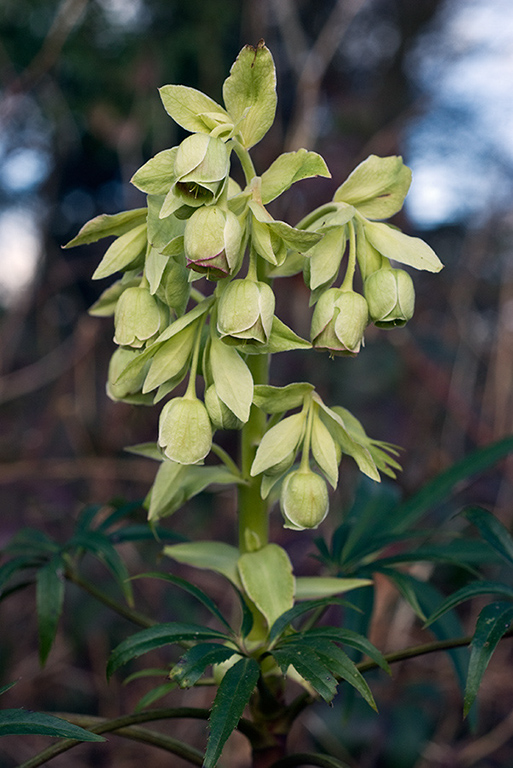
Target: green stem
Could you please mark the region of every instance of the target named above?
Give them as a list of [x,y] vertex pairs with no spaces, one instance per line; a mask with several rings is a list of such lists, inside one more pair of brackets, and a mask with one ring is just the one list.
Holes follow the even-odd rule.
[[295,225],[295,228],[300,229],[307,229],[311,225],[324,216],[334,212],[337,210],[337,204],[332,202],[333,203],[328,203],[321,206],[306,216]]
[[256,171],[249,153],[236,139],[231,139],[231,145],[240,161],[245,177],[247,183],[249,184],[252,179],[257,175]]
[[201,338],[203,327],[203,322],[199,322],[197,333],[189,377],[188,385],[184,397],[195,400],[196,398],[196,377],[199,359],[199,355],[201,343]]
[[[174,739],[140,728],[133,728],[134,724],[176,718],[190,718],[206,720],[210,717],[210,710],[202,708],[181,707],[183,708],[164,708],[145,711],[109,720],[97,717],[76,715],[67,713],[53,713],[87,729],[98,734],[114,732],[118,735],[159,746],[186,759],[196,765],[203,765],[203,755],[196,749]],[[70,749],[80,743],[73,739],[67,739],[53,745],[21,765],[17,768],[38,768],[52,758]],[[238,723],[237,730],[252,741],[261,735],[247,719],[243,718]]]
[[308,472],[310,469],[309,457],[310,451],[311,438],[313,423],[313,413],[314,409],[311,399],[308,408],[307,423],[305,432],[305,436],[303,441],[302,454],[300,466],[300,472]]
[[355,229],[353,223],[348,221],[349,237],[349,251],[347,269],[341,286],[341,290],[350,291],[353,287],[353,282],[356,265],[356,238]]
[[85,580],[77,573],[71,569],[67,569],[65,575],[68,580],[83,589],[96,599],[118,614],[140,627],[147,628],[154,626],[157,622],[115,600]]
[[212,443],[212,447],[211,449],[214,454],[218,456],[228,469],[235,475],[239,477],[241,476],[240,469],[227,452],[222,447],[215,443]]
[[[255,550],[264,546],[268,543],[268,508],[267,501],[262,498],[260,493],[261,477],[252,477],[250,471],[256,452],[265,430],[266,424],[265,414],[258,408],[252,406],[249,419],[241,431],[241,474],[246,483],[238,487],[239,531],[239,545],[241,553]],[[250,355],[247,362],[255,384],[267,384],[269,359],[268,353],[260,355]]]

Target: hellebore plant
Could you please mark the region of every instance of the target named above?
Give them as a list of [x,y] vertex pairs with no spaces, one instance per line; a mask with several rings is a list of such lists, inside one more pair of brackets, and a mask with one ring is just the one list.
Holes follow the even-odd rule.
[[[400,157],[369,157],[337,190],[331,202],[316,209],[294,226],[273,219],[265,206],[303,178],[331,175],[321,155],[304,149],[280,155],[267,170],[258,176],[249,152],[273,124],[276,104],[275,71],[270,51],[262,44],[242,49],[223,88],[225,108],[192,88],[168,84],[159,91],[167,113],[190,134],[179,146],[159,153],[136,172],[131,182],[148,196],[148,208],[90,220],[69,246],[92,242],[107,235],[116,236],[96,271],[95,278],[121,273],[121,278],[103,294],[91,310],[93,314],[114,314],[116,350],[109,374],[108,394],[112,399],[156,403],[167,397],[160,414],[158,444],[137,449],[161,462],[147,501],[151,525],[174,512],[183,502],[212,483],[234,484],[238,495],[239,549],[217,542],[198,541],[164,548],[169,558],[223,573],[241,595],[249,623],[236,644],[213,646],[187,634],[165,642],[194,641],[171,677],[180,684],[189,684],[210,665],[225,662],[212,719],[221,706],[224,687],[243,686],[244,691],[222,737],[212,732],[204,765],[213,766],[247,702],[267,720],[265,697],[270,695],[281,712],[286,676],[300,682],[310,694],[332,700],[339,677],[347,680],[374,706],[371,692],[349,657],[328,639],[316,658],[325,675],[313,674],[308,659],[294,658],[279,644],[275,622],[306,598],[322,600],[368,584],[366,579],[295,578],[287,552],[268,538],[268,515],[277,500],[286,526],[296,531],[318,528],[329,512],[329,487],[337,488],[341,456],[350,455],[364,474],[379,482],[381,473],[394,477],[398,466],[395,446],[370,439],[356,419],[342,408],[327,406],[309,382],[295,382],[281,388],[269,384],[269,364],[272,354],[313,347],[334,356],[358,354],[369,322],[384,326],[403,325],[413,314],[414,288],[407,272],[390,266],[390,260],[436,273],[443,266],[429,245],[382,222],[401,210],[412,176]],[[302,271],[314,306],[310,341],[302,338],[275,315],[274,281]],[[217,428],[240,430],[240,464],[213,443]],[[110,672],[143,651],[132,638],[113,653]],[[246,185],[242,190],[230,176],[232,156],[241,163]],[[174,485],[183,487],[183,493],[162,491]],[[175,391],[188,376],[185,395]],[[269,693],[257,693],[259,677]],[[365,649],[384,666],[378,651]],[[356,289],[357,268],[364,293]],[[195,283],[205,275],[201,290]],[[213,464],[211,453],[222,463]]]
[[[342,406],[325,404],[311,382],[292,382],[280,388],[269,383],[270,357],[295,349],[333,356],[361,354],[367,325],[391,328],[404,325],[413,315],[414,291],[410,275],[396,264],[437,273],[443,266],[428,244],[384,222],[402,208],[412,176],[400,157],[370,157],[358,166],[328,201],[293,226],[273,218],[265,207],[302,179],[331,176],[321,155],[305,149],[282,154],[258,176],[249,152],[273,125],[276,105],[275,70],[271,52],[262,44],[242,49],[223,87],[224,107],[193,88],[170,84],[159,90],[166,112],[190,135],[178,146],[159,153],[136,172],[131,182],[147,196],[147,207],[96,218],[87,223],[67,247],[115,236],[93,276],[97,279],[121,274],[92,307],[92,315],[114,315],[116,349],[109,368],[107,391],[110,398],[136,404],[161,404],[158,441],[130,449],[159,462],[156,478],[146,500],[149,523],[159,538],[167,539],[160,522],[205,489],[232,486],[237,492],[238,547],[219,541],[195,540],[170,544],[163,549],[168,560],[216,572],[227,578],[240,600],[242,620],[232,627],[208,595],[173,574],[152,574],[190,591],[213,614],[220,628],[180,623],[153,624],[123,608],[123,612],[145,628],[123,641],[112,653],[108,674],[150,650],[177,643],[184,653],[171,667],[167,684],[145,700],[146,706],[175,686],[191,687],[211,668],[212,676],[204,681],[218,686],[209,719],[210,735],[205,753],[199,756],[185,745],[165,747],[193,763],[214,768],[232,731],[237,727],[250,739],[255,767],[301,765],[342,766],[341,762],[319,756],[287,756],[287,732],[304,707],[319,697],[330,703],[344,680],[375,708],[372,692],[354,660],[361,653],[388,672],[388,662],[360,631],[318,623],[331,604],[352,608],[339,595],[368,590],[375,569],[387,574],[421,617],[431,610],[416,594],[406,575],[378,558],[381,550],[405,532],[387,496],[382,506],[390,518],[363,518],[359,537],[347,533],[351,514],[337,530],[331,550],[321,542],[319,555],[332,576],[296,576],[287,551],[269,539],[269,516],[279,504],[285,527],[298,532],[319,527],[329,513],[329,490],[338,488],[340,459],[347,454],[373,485],[400,469],[394,445],[370,438],[358,420]],[[302,271],[312,305],[311,340],[302,338],[275,315],[275,283]],[[238,430],[240,450],[236,460],[215,442],[217,429]],[[81,583],[69,562],[73,547],[85,546],[83,533],[62,550],[65,575]],[[473,468],[485,467],[511,449],[510,442],[474,461]],[[246,184],[242,189],[229,175],[234,157],[242,168]],[[404,510],[404,526],[427,508],[421,504]],[[55,618],[48,618],[44,658],[55,633]],[[467,465],[452,474],[443,492],[465,475]],[[125,573],[111,554],[109,562],[119,578]],[[89,535],[107,536],[108,520]],[[472,701],[481,675],[474,676],[468,699]],[[439,557],[449,550],[444,541]]]

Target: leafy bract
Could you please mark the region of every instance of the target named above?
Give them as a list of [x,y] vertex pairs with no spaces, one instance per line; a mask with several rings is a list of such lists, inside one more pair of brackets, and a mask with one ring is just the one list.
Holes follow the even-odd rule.
[[261,40],[256,48],[248,45],[243,48],[232,66],[229,77],[223,83],[223,96],[227,111],[234,125],[234,133],[239,136],[243,146],[248,149],[262,139],[273,123],[276,109],[276,74],[272,56]]
[[164,150],[156,155],[144,164],[133,176],[131,180],[132,184],[142,191],[152,195],[163,195],[167,194],[174,180],[174,164],[178,147],[171,148],[173,149]]
[[253,398],[253,379],[248,367],[239,354],[236,349],[223,343],[219,337],[215,336],[211,339],[210,356],[210,361],[213,379],[217,393],[222,402],[243,422],[247,422]]
[[251,470],[251,475],[255,476],[278,464],[295,451],[302,437],[305,426],[306,414],[302,412],[285,418],[276,425],[270,428],[264,435],[257,450]]
[[93,274],[92,279],[101,279],[109,276],[132,265],[145,251],[147,246],[147,225],[144,223],[130,229],[119,237],[110,245],[97,268]]
[[172,84],[161,87],[159,91],[166,112],[182,127],[191,132],[210,133],[213,127],[211,119],[206,119],[204,115],[213,115],[218,124],[229,123],[230,119],[225,109],[218,104],[212,99],[200,91],[190,87]]
[[361,587],[371,585],[372,581],[368,579],[358,578],[330,577],[323,577],[313,576],[311,577],[296,577],[296,589],[295,596],[297,600],[304,600],[317,599],[339,594]]
[[114,236],[118,237],[124,234],[130,230],[146,222],[147,208],[139,208],[112,215],[106,214],[102,214],[88,221],[80,230],[76,236],[63,247],[70,248],[80,245],[93,243],[105,237]]
[[272,414],[281,413],[293,409],[302,405],[306,396],[314,390],[314,386],[307,382],[297,382],[283,387],[279,387],[268,385],[255,385],[253,403],[267,413]]
[[186,542],[165,547],[164,554],[179,562],[200,568],[214,571],[221,574],[238,587],[242,589],[237,566],[239,552],[237,548],[222,542],[210,541],[197,541],[195,542]]
[[437,272],[442,269],[443,265],[435,253],[428,244],[419,238],[410,236],[384,223],[367,221],[363,225],[366,238],[376,250],[388,259],[422,270]]
[[294,579],[291,562],[285,550],[276,544],[268,544],[258,551],[245,553],[241,555],[238,561],[238,569],[245,592],[265,617],[270,627],[278,617],[292,607],[294,600]]
[[391,217],[401,209],[411,182],[411,170],[403,164],[402,158],[398,156],[393,156],[382,158],[375,155],[371,155],[359,165],[336,191],[333,199],[337,202],[345,202],[357,207],[361,214],[371,219],[383,219]]
[[316,176],[332,177],[323,158],[317,153],[302,148],[297,151],[281,154],[262,175],[262,182],[261,193],[262,201],[265,205],[278,197],[294,183],[303,179]]

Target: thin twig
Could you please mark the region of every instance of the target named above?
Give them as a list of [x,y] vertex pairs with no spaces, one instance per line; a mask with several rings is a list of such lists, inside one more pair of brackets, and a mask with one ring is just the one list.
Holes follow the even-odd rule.
[[[133,729],[134,724],[179,718],[189,718],[207,720],[211,711],[205,708],[181,707],[179,708],[161,708],[132,714],[109,720],[98,717],[77,715],[68,713],[51,713],[59,716],[96,734],[113,733],[160,747],[180,756],[196,765],[202,765],[203,758],[201,753],[192,747],[169,737],[165,737],[143,728]],[[80,743],[75,740],[68,739],[50,747],[22,764],[17,768],[37,768],[52,758],[70,749]],[[250,721],[242,717],[236,729],[251,741],[257,738],[260,734]],[[197,762],[198,756],[202,757],[201,761]]]
[[77,573],[70,569],[65,574],[67,579],[79,586],[96,599],[118,614],[135,624],[144,628],[149,628],[155,625],[157,622],[115,600],[85,580]]

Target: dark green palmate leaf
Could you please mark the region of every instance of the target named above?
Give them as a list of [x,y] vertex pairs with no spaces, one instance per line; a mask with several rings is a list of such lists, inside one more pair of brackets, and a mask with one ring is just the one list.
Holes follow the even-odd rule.
[[213,705],[209,722],[210,733],[204,760],[203,768],[212,768],[216,765],[226,741],[236,727],[251,696],[257,683],[260,673],[259,665],[254,659],[246,657],[237,662],[234,666],[227,670],[220,685]]
[[[423,613],[428,616],[433,613],[435,606],[439,605],[443,595],[431,584],[421,581],[408,574],[402,574],[410,580],[416,593],[418,602]],[[448,613],[441,616],[430,625],[430,630],[438,640],[443,641],[464,636],[464,628],[455,613]],[[460,688],[463,694],[466,679],[467,653],[466,648],[458,648],[447,651],[453,664]]]
[[129,605],[133,605],[133,596],[129,573],[123,561],[107,536],[100,532],[92,530],[83,530],[77,532],[68,543],[66,549],[80,548],[89,552],[98,558],[109,570],[122,590],[123,594]]
[[21,735],[37,734],[63,738],[75,739],[79,741],[87,741],[96,742],[105,741],[104,737],[90,732],[55,716],[19,709],[0,710],[0,736]]
[[402,596],[420,619],[425,620],[426,617],[420,605],[415,588],[416,584],[409,575],[393,568],[388,568],[377,565],[374,570],[381,573],[387,577],[397,589]]
[[510,628],[513,621],[513,607],[510,603],[500,602],[488,604],[479,614],[473,639],[470,646],[471,650],[464,700],[464,717],[467,715],[476,697],[481,680],[496,647],[503,636]]
[[509,563],[513,565],[513,539],[504,525],[488,511],[478,506],[465,509],[461,514],[478,529],[481,535],[490,546]]
[[413,524],[427,511],[445,500],[450,494],[458,483],[474,475],[485,471],[513,451],[513,436],[507,438],[475,451],[426,484],[420,491],[395,509],[390,518],[390,526],[399,530],[403,530]]
[[332,605],[349,605],[348,601],[339,597],[329,596],[329,597],[312,600],[306,600],[298,603],[278,617],[272,625],[270,630],[269,639],[272,644],[291,624],[295,619],[306,613],[319,608],[326,608]]
[[324,663],[331,674],[347,682],[357,690],[368,704],[377,712],[376,703],[368,685],[362,675],[344,651],[338,647],[338,645],[325,637],[319,636],[304,635],[295,642],[293,641],[287,642],[287,646],[291,646],[297,648],[297,652],[301,653],[304,646],[308,647],[314,651]]
[[37,571],[36,582],[36,599],[39,641],[39,655],[41,665],[45,663],[55,638],[58,624],[61,614],[63,605],[65,585],[64,575],[65,564],[61,556],[57,555]]
[[9,594],[10,594],[10,590],[6,589],[7,584],[11,581],[11,578],[22,571],[35,568],[41,565],[41,560],[31,555],[14,557],[1,565],[0,567],[0,600]]
[[233,647],[227,647],[218,643],[202,643],[194,646],[186,652],[172,669],[170,675],[172,679],[177,681],[181,688],[192,687],[203,674],[206,668],[211,665],[220,663],[227,660],[237,653]]
[[150,573],[140,574],[135,578],[157,578],[168,582],[179,587],[193,596],[206,607],[209,612],[217,618],[228,630],[232,635],[234,634],[229,623],[224,617],[215,603],[204,591],[182,578],[171,574],[156,572],[148,572]]
[[167,681],[149,691],[140,698],[134,710],[137,712],[141,711],[153,705],[157,701],[165,696],[177,687],[176,683],[171,681]]
[[473,581],[448,597],[429,617],[426,626],[430,626],[434,622],[446,613],[461,603],[474,597],[489,594],[496,594],[513,600],[513,588],[500,582],[486,581]]
[[220,632],[203,627],[199,625],[173,622],[173,623],[160,624],[132,635],[115,648],[111,655],[107,667],[107,677],[110,677],[115,670],[129,661],[147,652],[166,645],[175,644],[185,641],[220,640],[224,642],[230,641],[230,637]]
[[309,641],[310,638],[318,638],[327,640],[351,647],[370,657],[380,667],[389,674],[391,674],[391,669],[381,652],[364,636],[350,629],[344,628],[325,626],[319,626],[301,633],[302,637]]
[[305,643],[291,642],[272,650],[271,653],[284,675],[291,665],[305,680],[309,682],[316,692],[328,703],[334,698],[337,688],[337,681],[324,658],[320,656],[315,650]]
[[8,554],[15,555],[40,557],[46,559],[60,550],[60,546],[44,533],[36,529],[23,529],[16,533],[9,543],[2,551]]

